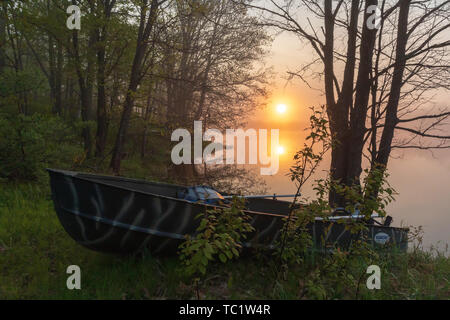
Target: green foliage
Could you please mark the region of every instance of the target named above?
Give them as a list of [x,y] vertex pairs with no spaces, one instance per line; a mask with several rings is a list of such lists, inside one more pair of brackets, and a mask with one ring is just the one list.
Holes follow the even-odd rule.
[[346,203],[345,210],[349,212],[354,212],[358,210],[368,219],[374,212],[381,216],[386,216],[386,206],[395,200],[396,191],[392,188],[387,180],[389,176],[388,172],[382,167],[375,166],[371,169],[364,169],[365,175],[363,179],[362,187],[356,184],[351,186],[338,183],[338,182],[329,180],[324,182],[328,190],[335,189],[339,195],[342,195]]
[[312,239],[307,227],[314,222],[315,217],[322,216],[328,207],[322,196],[318,200],[314,201],[307,207],[300,210],[294,209],[301,190],[304,185],[312,176],[323,159],[324,156],[331,146],[331,141],[328,129],[328,124],[324,105],[319,110],[311,108],[312,114],[310,117],[310,132],[302,149],[297,152],[294,157],[295,164],[290,168],[289,177],[297,183],[297,191],[291,207],[289,215],[285,222],[282,235],[277,247],[275,254],[280,257],[283,269],[287,269],[288,265],[292,263],[301,264],[307,251],[311,249],[313,244]]
[[186,241],[180,245],[180,258],[185,267],[185,271],[189,276],[198,274],[205,275],[209,262],[214,261],[217,257],[223,264],[239,256],[239,252],[241,248],[241,242],[246,239],[246,234],[254,230],[248,221],[250,217],[244,213],[245,200],[234,196],[231,207],[220,207],[207,210],[205,214],[198,215],[197,218],[202,218],[195,237],[186,236]]
[[286,220],[281,239],[277,244],[274,254],[275,257],[280,257],[284,267],[286,268],[290,265],[295,264],[301,264],[304,262],[304,258],[311,249],[313,244],[312,237],[307,228],[309,224],[314,222],[315,216],[306,210],[295,210],[290,220],[286,219]]
[[75,138],[72,129],[66,125],[57,117],[47,115],[35,114],[31,116],[26,116],[22,114],[16,115],[0,114],[0,177],[12,180],[34,180],[39,178],[43,173],[43,169],[48,166],[64,167],[71,163],[79,149],[74,142]]
[[[351,187],[339,184],[329,179],[321,179],[316,181],[314,188],[317,198],[300,209],[295,210],[291,223],[286,225],[285,229],[287,233],[284,245],[277,253],[281,258],[285,279],[287,272],[296,266],[306,269],[307,275],[303,281],[301,295],[314,299],[332,299],[344,294],[359,298],[362,289],[366,268],[372,264],[383,265],[384,261],[376,248],[371,245],[367,238],[367,223],[365,218],[337,221],[332,222],[328,219],[333,211],[328,202],[328,194],[333,187],[348,204],[346,210],[352,214],[358,209],[368,219],[374,211],[384,217],[386,204],[393,200],[394,191],[387,182],[387,175],[384,170],[380,171],[373,171],[365,177],[363,193],[357,186]],[[358,240],[354,241],[349,248],[332,247],[323,241],[320,245],[319,252],[313,248],[310,234],[306,226],[314,221],[314,217],[321,217],[325,222],[334,223],[340,223],[345,224],[345,228],[348,232],[358,235]],[[364,191],[372,189],[379,187],[377,197],[368,197]],[[310,266],[305,268],[305,263],[309,258]]]
[[[84,248],[73,241],[62,228],[54,212],[48,189],[34,184],[20,185],[0,184],[0,299],[190,299],[195,298],[192,286],[185,283],[185,276],[178,270],[183,266],[177,258],[156,259],[147,254],[140,257],[121,257],[99,254]],[[277,280],[271,264],[264,259],[246,258],[234,259],[225,264],[214,264],[208,268],[199,295],[205,299],[418,299],[447,299],[450,288],[450,260],[447,252],[429,253],[418,249],[407,254],[391,250],[378,253],[378,257],[373,262],[381,267],[381,290],[369,290],[365,287],[367,262],[345,252],[336,250],[332,259],[325,255],[305,255],[303,264],[291,264],[284,280]],[[73,264],[79,265],[82,271],[82,290],[67,290],[66,285],[66,268]]]
[[319,110],[313,107],[311,108],[312,114],[310,118],[309,134],[306,138],[303,148],[294,155],[294,164],[290,169],[289,175],[292,181],[296,181],[298,184],[298,190],[300,191],[301,187],[305,184],[314,173],[324,156],[331,146],[331,140],[328,128],[328,121],[326,117],[325,107],[323,105]]
[[[36,67],[29,67],[28,69],[19,71],[11,70],[3,71],[0,75],[0,107],[4,108],[8,106],[19,105],[24,104],[24,95],[29,92],[44,88],[45,80]],[[36,103],[35,99],[29,102],[30,105],[35,105]],[[26,110],[19,110],[15,109],[14,111],[24,112]]]
[[[378,252],[367,241],[367,222],[373,213],[378,213],[381,217],[386,215],[386,205],[394,200],[395,192],[387,181],[388,175],[384,167],[373,166],[370,171],[366,170],[362,185],[346,185],[334,180],[330,177],[316,180],[312,188],[316,193],[316,199],[298,209],[291,209],[292,213],[285,223],[282,237],[275,254],[280,257],[282,268],[276,269],[283,272],[285,280],[290,269],[294,266],[303,266],[308,258],[313,262],[307,272],[307,280],[303,282],[302,296],[307,295],[315,299],[333,298],[344,288],[358,297],[360,288],[361,270],[379,260]],[[324,109],[318,110],[312,109],[313,113],[310,119],[310,133],[304,146],[294,157],[295,163],[290,170],[290,178],[298,183],[297,197],[305,182],[311,177],[322,160],[324,155],[331,146],[330,136],[328,132],[328,124]],[[318,244],[319,248],[314,248],[308,226],[315,222],[315,217],[320,217],[331,228],[334,223],[343,223],[347,231],[358,236],[358,240],[353,242],[349,248],[340,248],[333,244],[325,243],[324,239]],[[359,212],[365,218],[337,221],[328,220],[333,211],[328,201],[329,192],[334,192],[342,198],[346,204],[345,209],[350,215]],[[360,269],[356,274],[350,266],[354,264]]]

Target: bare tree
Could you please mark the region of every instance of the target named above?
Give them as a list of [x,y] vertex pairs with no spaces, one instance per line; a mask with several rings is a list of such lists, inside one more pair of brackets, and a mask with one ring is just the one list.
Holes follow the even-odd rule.
[[[292,74],[307,82],[310,76],[319,76],[322,80],[333,142],[330,172],[331,178],[347,185],[359,184],[362,170],[362,160],[364,156],[369,158],[373,167],[386,167],[393,148],[447,148],[449,136],[438,132],[449,118],[448,109],[443,108],[435,112],[428,110],[425,103],[432,91],[440,88],[448,90],[450,84],[449,69],[450,0],[415,1],[409,0],[390,1],[366,0],[311,1],[271,0],[267,1],[252,1],[249,7],[265,14],[262,24],[296,34],[302,41],[308,43],[316,55],[311,62]],[[394,137],[397,131],[409,133],[412,137],[402,140],[401,145],[396,145]],[[343,199],[331,189],[330,202],[335,205],[343,205]],[[438,143],[414,144],[418,137],[434,139]],[[381,13],[379,25],[376,21],[373,8],[378,8]],[[421,121],[422,125],[415,129],[410,126]]]

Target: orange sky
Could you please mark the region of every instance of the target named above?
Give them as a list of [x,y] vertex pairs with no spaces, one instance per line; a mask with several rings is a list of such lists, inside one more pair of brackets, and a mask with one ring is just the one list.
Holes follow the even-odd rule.
[[[303,144],[305,133],[305,129],[308,125],[309,107],[324,104],[324,99],[321,92],[310,88],[299,80],[293,80],[287,84],[286,79],[287,71],[294,71],[300,65],[310,58],[311,52],[306,48],[299,45],[298,39],[288,34],[282,34],[276,38],[271,49],[271,53],[267,61],[267,66],[273,66],[276,73],[276,87],[266,108],[258,111],[248,123],[248,128],[265,128],[280,129],[280,144],[285,147],[286,153],[280,157],[280,169],[277,175],[264,178],[271,192],[282,193],[295,193],[295,187],[286,175],[292,163],[292,156]],[[450,243],[450,150],[435,152],[434,157],[428,152],[420,152],[416,150],[393,154],[395,158],[390,160],[389,168],[391,176],[390,181],[394,188],[400,193],[396,202],[389,207],[388,213],[394,217],[394,225],[422,225],[425,230],[424,245],[429,246],[439,242]],[[436,101],[447,107],[450,100],[450,92],[439,92]],[[277,113],[275,106],[281,102],[287,105],[289,110],[284,114]],[[330,164],[328,158],[319,169],[319,175],[324,175],[323,170],[327,169]],[[310,184],[303,192],[307,197],[313,195]],[[321,88],[321,83],[317,81],[311,85]]]

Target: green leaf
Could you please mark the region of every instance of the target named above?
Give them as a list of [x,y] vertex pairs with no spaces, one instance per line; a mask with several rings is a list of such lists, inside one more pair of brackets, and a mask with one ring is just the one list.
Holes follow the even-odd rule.
[[220,255],[219,253],[219,258],[222,263],[225,263],[227,260],[226,256],[222,253]]
[[226,250],[225,253],[228,258],[231,259],[233,258],[232,252],[228,250]]

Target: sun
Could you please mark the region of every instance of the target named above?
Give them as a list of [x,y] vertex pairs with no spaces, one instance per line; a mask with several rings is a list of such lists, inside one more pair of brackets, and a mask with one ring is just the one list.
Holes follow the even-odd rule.
[[278,146],[277,151],[278,154],[281,155],[285,153],[285,148],[282,146]]
[[276,107],[277,112],[281,114],[282,114],[286,113],[287,109],[287,105],[285,104],[278,104]]

